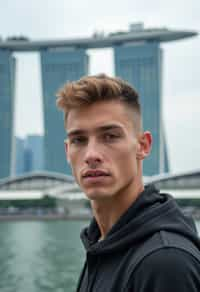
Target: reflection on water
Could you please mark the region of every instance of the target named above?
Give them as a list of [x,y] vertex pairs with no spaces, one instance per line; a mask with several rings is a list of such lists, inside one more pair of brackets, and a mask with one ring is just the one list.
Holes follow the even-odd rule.
[[52,291],[55,292],[74,291],[79,273],[84,260],[84,254],[81,242],[79,236],[80,230],[88,223],[85,221],[56,221],[52,222],[32,222],[0,223],[0,230],[0,291],[5,292],[48,292]]
[[[77,281],[84,259],[84,251],[79,237],[80,231],[87,223],[86,221],[53,221],[49,222],[1,222],[0,227],[0,292],[71,292],[75,291]],[[197,226],[200,233],[200,221]]]

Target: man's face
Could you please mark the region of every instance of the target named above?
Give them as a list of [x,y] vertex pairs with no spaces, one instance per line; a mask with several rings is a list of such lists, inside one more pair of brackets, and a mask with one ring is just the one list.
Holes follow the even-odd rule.
[[76,109],[72,109],[69,113],[67,121],[68,142],[66,146],[67,158],[71,165],[74,176],[82,191],[87,195],[89,199],[94,200],[110,198],[119,194],[125,191],[127,187],[133,184],[135,179],[138,175],[138,166],[141,161],[137,156],[140,145],[139,138],[139,133],[135,130],[133,117],[131,117],[134,113],[129,110],[123,103],[114,101],[101,101],[88,106]]

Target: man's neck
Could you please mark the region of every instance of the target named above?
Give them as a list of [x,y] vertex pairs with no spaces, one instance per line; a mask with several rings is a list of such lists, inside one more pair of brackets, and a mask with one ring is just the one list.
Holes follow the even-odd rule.
[[99,227],[101,234],[100,240],[104,239],[107,234],[112,227],[118,220],[127,210],[137,198],[140,193],[144,190],[144,188],[143,184],[140,185],[132,189],[132,191],[126,192],[119,194],[115,194],[112,198],[100,200],[95,200],[91,202],[93,213]]

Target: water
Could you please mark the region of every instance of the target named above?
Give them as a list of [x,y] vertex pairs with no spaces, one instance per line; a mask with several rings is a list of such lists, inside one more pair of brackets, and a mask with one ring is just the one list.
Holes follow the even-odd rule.
[[[75,291],[77,281],[84,259],[84,251],[79,236],[80,230],[89,223],[86,221],[52,221],[50,222],[4,222],[0,223],[0,292],[71,292]],[[200,222],[198,222],[197,227],[200,234]]]
[[84,252],[79,235],[80,231],[87,223],[87,221],[53,221],[49,222],[9,222],[0,224],[0,292],[65,292],[74,292],[77,281],[84,259]]

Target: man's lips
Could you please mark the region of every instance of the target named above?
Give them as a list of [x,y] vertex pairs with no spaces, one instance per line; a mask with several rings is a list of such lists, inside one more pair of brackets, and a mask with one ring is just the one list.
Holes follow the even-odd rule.
[[82,176],[84,178],[88,178],[92,177],[96,178],[104,176],[109,176],[111,175],[107,172],[102,170],[88,170],[84,172]]
[[107,171],[101,170],[88,170],[83,173],[82,177],[84,185],[88,187],[92,185],[94,186],[94,185],[96,186],[100,184],[101,185],[107,182],[107,180],[112,176]]

